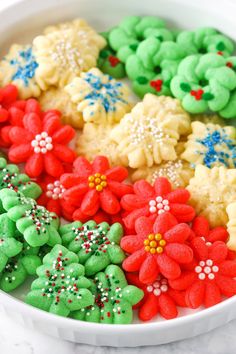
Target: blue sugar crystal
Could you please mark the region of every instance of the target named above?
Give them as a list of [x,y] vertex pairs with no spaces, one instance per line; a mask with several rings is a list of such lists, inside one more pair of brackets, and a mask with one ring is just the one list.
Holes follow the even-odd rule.
[[17,80],[21,80],[23,81],[25,86],[29,86],[29,79],[32,79],[35,75],[35,71],[38,66],[38,65],[32,52],[32,48],[30,46],[28,49],[19,51],[18,53],[18,57],[9,61],[10,65],[15,66],[16,71],[15,72],[11,79],[12,81]]

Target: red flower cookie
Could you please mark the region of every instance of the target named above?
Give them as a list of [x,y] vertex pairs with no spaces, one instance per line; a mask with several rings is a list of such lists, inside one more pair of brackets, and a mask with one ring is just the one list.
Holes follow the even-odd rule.
[[136,219],[142,216],[147,216],[153,219],[155,219],[163,213],[168,212],[175,216],[179,222],[189,222],[195,217],[195,211],[191,206],[186,204],[190,198],[190,194],[186,189],[180,188],[172,191],[171,183],[164,177],[158,177],[153,186],[144,180],[140,180],[134,183],[134,193],[126,195],[122,198],[121,203],[122,207],[129,213],[123,219],[125,226],[129,229],[133,229]]
[[71,141],[75,134],[75,130],[68,125],[63,126],[60,122],[60,116],[58,111],[49,111],[42,114],[31,112],[27,112],[23,118],[23,127],[17,126],[12,127],[9,132],[9,137],[12,143],[12,144],[9,150],[9,158],[11,162],[19,164],[18,163],[26,162],[25,167],[25,172],[31,177],[37,177],[44,172],[53,177],[59,177],[64,171],[64,163],[72,163],[75,157],[75,153],[66,145]]
[[170,319],[174,318],[178,316],[178,311],[177,306],[186,307],[185,296],[185,292],[172,289],[169,284],[168,279],[164,278],[160,273],[156,280],[152,283],[147,285],[140,282],[138,275],[134,273],[126,273],[126,277],[129,283],[136,286],[144,291],[144,297],[138,305],[139,309],[139,318],[143,321],[149,321],[159,313],[163,317],[166,319]]
[[66,189],[64,196],[65,200],[74,205],[76,209],[73,215],[73,220],[79,220],[83,222],[94,217],[99,213],[105,220],[106,215],[115,216],[120,212],[120,200],[122,196],[133,191],[132,186],[125,183],[124,181],[128,175],[128,171],[123,167],[119,166],[111,168],[107,158],[103,156],[97,156],[92,163],[91,163],[83,157],[78,157],[74,163],[74,172],[70,174],[66,174],[62,175],[60,181]]
[[207,246],[204,240],[200,237],[197,237],[191,241],[194,252],[195,260],[193,263],[191,270],[183,271],[179,278],[170,281],[170,285],[175,289],[180,291],[185,290],[186,292],[185,299],[189,308],[197,308],[202,305],[209,307],[218,303],[222,300],[222,296],[230,297],[236,294],[236,280],[232,278],[236,277],[236,260],[227,260],[228,251],[227,246],[221,241],[214,242],[211,246]]
[[179,277],[181,273],[180,264],[189,263],[192,261],[193,257],[192,249],[187,245],[185,243],[192,231],[188,225],[183,223],[179,224],[174,216],[168,212],[159,215],[155,222],[146,217],[141,217],[136,221],[135,226],[136,235],[131,235],[123,237],[121,241],[121,246],[125,252],[131,254],[124,261],[122,267],[128,272],[134,272],[139,271],[139,280],[145,284],[149,284],[155,281],[160,272],[168,279],[175,279]]

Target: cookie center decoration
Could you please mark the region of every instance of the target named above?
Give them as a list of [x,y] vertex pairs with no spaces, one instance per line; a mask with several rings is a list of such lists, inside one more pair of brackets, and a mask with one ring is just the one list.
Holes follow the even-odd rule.
[[204,242],[205,242],[206,246],[211,246],[212,244],[212,242],[208,241],[207,240],[203,235],[202,237],[201,237]]
[[36,135],[34,140],[31,142],[31,146],[34,148],[34,152],[36,153],[40,153],[45,154],[53,149],[52,139],[49,135],[48,137],[48,133],[44,131],[44,132],[41,133]]
[[12,81],[18,80],[22,80],[27,87],[29,84],[29,80],[33,78],[35,75],[35,70],[37,69],[38,65],[32,52],[32,48],[31,47],[27,49],[19,51],[18,54],[17,58],[10,61],[10,65],[15,66],[16,70],[13,76],[12,77]]
[[195,267],[195,272],[197,273],[198,277],[201,280],[205,280],[207,277],[210,281],[211,280],[215,279],[215,272],[216,274],[219,270],[219,268],[216,264],[215,266],[214,263],[211,259],[207,259],[206,261],[200,261],[198,266]]
[[55,200],[60,199],[62,198],[63,194],[65,191],[65,189],[58,179],[57,181],[54,181],[54,183],[49,183],[47,186],[47,190],[46,194],[48,198],[51,198]]
[[164,293],[168,291],[168,280],[165,278],[163,278],[159,275],[157,279],[154,283],[147,286],[146,289],[148,293],[152,293],[157,297],[161,295],[161,293]]
[[148,235],[147,239],[144,240],[144,248],[146,252],[148,252],[152,254],[159,253],[163,253],[164,249],[164,247],[166,244],[166,242],[163,237],[160,233],[156,233],[158,234],[152,234]]
[[170,211],[169,201],[167,199],[163,199],[161,196],[157,196],[155,199],[151,199],[149,202],[149,212],[152,214],[157,213],[159,215],[167,211]]
[[101,192],[106,186],[107,188],[107,177],[104,175],[99,174],[101,173],[95,173],[94,175],[90,175],[88,178],[88,182],[89,188],[93,189],[94,188],[99,192]]

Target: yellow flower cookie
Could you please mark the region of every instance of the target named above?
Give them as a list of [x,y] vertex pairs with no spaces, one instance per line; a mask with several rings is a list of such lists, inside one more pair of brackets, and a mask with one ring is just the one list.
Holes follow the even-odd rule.
[[114,125],[99,125],[91,123],[85,123],[84,127],[82,132],[77,139],[76,148],[78,155],[84,155],[87,159],[91,161],[98,155],[102,155],[106,156],[109,160],[111,165],[117,165],[124,164],[117,149],[117,145],[109,139],[109,135],[111,130],[113,129]]
[[85,73],[81,73],[80,77],[75,78],[65,87],[65,91],[69,94],[73,103],[77,104],[77,109],[82,115],[85,122],[104,124],[106,123],[111,124],[119,122],[123,115],[131,110],[132,106],[130,98],[131,93],[127,85],[112,78],[111,76],[104,74],[97,68],[93,68]]
[[229,168],[236,168],[236,143],[235,139],[236,135],[236,131],[235,127],[231,126],[225,126],[223,127],[219,125],[210,123],[205,124],[201,122],[196,122],[191,123],[192,129],[192,134],[189,135],[187,143],[185,145],[185,150],[181,156],[181,158],[185,160],[194,165],[199,164],[203,164],[210,168],[221,165],[225,166]]
[[236,202],[232,202],[234,203],[230,203],[227,207],[226,210],[228,217],[227,230],[229,234],[229,239],[227,243],[227,245],[229,248],[230,249],[236,251]]
[[122,156],[122,160],[126,160],[126,165],[132,168],[150,167],[163,161],[173,161],[177,159],[176,146],[182,134],[188,134],[191,130],[189,115],[182,109],[178,100],[168,97],[160,96],[160,97],[150,94],[146,94],[142,102],[137,103],[130,113],[126,114],[117,126],[111,131],[111,138],[118,144],[118,150]]
[[106,43],[104,39],[88,26],[88,28],[85,27],[81,32],[73,26],[72,26],[67,29],[60,29],[56,31],[49,31],[47,34],[36,37],[33,42],[33,48],[38,65],[36,72],[36,80],[40,87],[44,90],[51,86],[63,87],[75,77],[95,66],[98,56],[100,50],[104,47]]
[[40,105],[44,111],[51,109],[55,109],[59,110],[62,114],[62,122],[65,124],[69,124],[75,128],[80,129],[83,127],[84,123],[81,113],[77,111],[77,105],[71,101],[70,97],[64,89],[58,89],[53,87],[43,92],[39,98]]
[[37,69],[38,65],[31,47],[30,45],[23,45],[13,44],[10,48],[6,56],[1,60],[0,65],[0,85],[4,86],[10,83],[12,83],[18,87],[20,97],[23,99],[26,99],[30,97],[39,97],[41,90],[35,79],[35,73]]
[[222,166],[218,167],[214,167],[211,169],[203,165],[197,165],[195,171],[194,177],[190,179],[189,184],[187,188],[191,195],[190,203],[192,204],[195,209],[197,214],[204,215],[209,220],[211,227],[214,227],[227,224],[228,218],[226,211],[228,205],[236,200],[236,169],[228,169]]

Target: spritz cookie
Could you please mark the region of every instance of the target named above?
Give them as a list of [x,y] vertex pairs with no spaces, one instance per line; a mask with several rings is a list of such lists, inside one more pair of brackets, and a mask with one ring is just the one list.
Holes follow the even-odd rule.
[[6,56],[1,60],[0,65],[0,81],[1,87],[11,83],[17,86],[19,94],[22,99],[26,99],[30,97],[39,97],[41,90],[35,78],[36,69],[38,68],[38,64],[32,49],[31,45],[25,45],[13,44],[10,48]]
[[111,76],[104,74],[97,68],[93,68],[85,73],[81,73],[80,77],[75,78],[65,87],[65,91],[69,94],[73,103],[77,104],[77,109],[81,114],[85,122],[102,123],[107,123],[111,124],[119,122],[123,115],[131,110],[132,105],[130,101],[130,91],[127,85],[112,78]]
[[228,217],[227,230],[229,234],[229,239],[227,245],[230,249],[236,251],[236,202],[232,202],[234,203],[230,203],[227,207],[226,210]]
[[135,106],[129,114],[126,114],[119,124],[115,127],[111,133],[111,137],[118,145],[118,150],[123,158],[126,159],[126,164],[132,168],[137,168],[146,166],[150,167],[163,161],[173,161],[177,158],[176,147],[181,134],[186,134],[190,132],[190,117],[181,107],[179,101],[168,97],[158,97],[151,94],[147,94],[142,101]]
[[228,217],[226,212],[226,208],[230,203],[235,202],[236,196],[236,169],[228,169],[224,166],[209,168],[203,165],[197,165],[195,171],[194,177],[191,179],[187,188],[191,194],[190,203],[195,209],[197,215],[203,215],[208,219],[211,227],[226,225],[228,221]]
[[227,126],[221,127],[220,125],[208,123],[206,124],[196,121],[191,124],[192,128],[192,134],[189,135],[187,143],[185,145],[185,150],[181,156],[185,160],[194,165],[199,164],[203,164],[210,168],[222,165],[229,168],[236,168],[236,131],[235,127],[231,126]]

